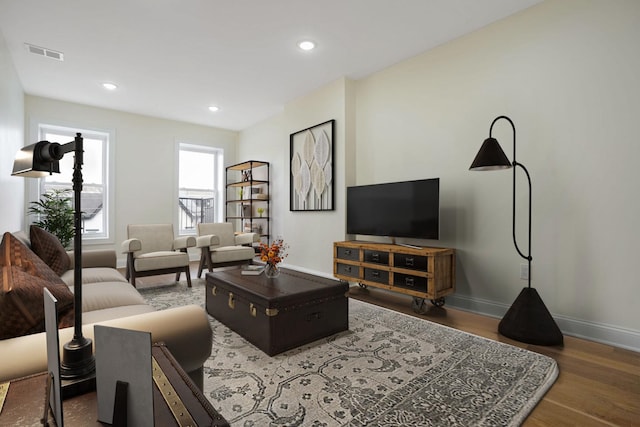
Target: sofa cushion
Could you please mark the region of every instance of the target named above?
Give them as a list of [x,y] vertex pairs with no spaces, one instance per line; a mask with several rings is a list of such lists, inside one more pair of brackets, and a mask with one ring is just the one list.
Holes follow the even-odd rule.
[[66,251],[56,236],[40,227],[31,224],[30,231],[31,250],[37,255],[59,276],[70,268],[70,261]]
[[[102,283],[83,284],[82,291],[82,309],[83,313],[116,307],[133,305],[146,304],[145,300],[136,289],[127,282],[100,282]],[[71,291],[75,290],[72,286]]]
[[[86,284],[104,282],[121,282],[128,283],[124,276],[114,268],[100,267],[85,268],[82,269],[82,283]],[[69,270],[61,275],[61,279],[69,286],[74,286],[74,270]]]
[[48,289],[58,301],[59,328],[73,325],[73,314],[74,298],[69,289],[53,270],[48,267],[39,257],[18,239],[10,233],[6,232],[0,244],[0,264],[2,283],[2,288],[0,292],[0,340],[44,331],[44,287]]

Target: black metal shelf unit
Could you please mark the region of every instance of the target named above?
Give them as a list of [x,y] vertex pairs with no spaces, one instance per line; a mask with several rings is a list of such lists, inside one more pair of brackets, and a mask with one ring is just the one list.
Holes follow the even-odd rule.
[[233,223],[235,232],[256,232],[260,234],[262,241],[270,242],[270,184],[269,180],[270,174],[270,163],[262,161],[250,160],[226,167],[226,188],[225,221]]

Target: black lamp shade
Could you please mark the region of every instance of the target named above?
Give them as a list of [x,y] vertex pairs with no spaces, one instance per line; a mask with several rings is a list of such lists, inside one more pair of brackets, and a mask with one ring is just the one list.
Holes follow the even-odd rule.
[[63,156],[59,152],[60,145],[56,143],[50,143],[47,141],[41,141],[39,142],[22,148],[16,155],[14,162],[12,175],[19,175],[25,177],[41,177],[53,173],[59,173],[59,159]]
[[511,163],[495,138],[490,137],[485,140],[470,167],[469,170],[474,170],[478,171],[502,169],[506,169],[512,167]]

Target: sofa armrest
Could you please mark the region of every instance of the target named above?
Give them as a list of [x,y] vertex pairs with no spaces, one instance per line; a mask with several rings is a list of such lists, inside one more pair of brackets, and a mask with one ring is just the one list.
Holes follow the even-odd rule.
[[142,245],[140,240],[136,238],[132,238],[124,241],[121,245],[121,249],[122,253],[129,253],[141,250],[142,249]]
[[235,237],[235,241],[237,245],[249,245],[260,241],[260,235],[257,233],[240,233],[242,234],[237,234]]
[[187,249],[187,248],[196,246],[196,238],[193,236],[183,236],[176,238],[173,243],[173,249],[176,250]]
[[[93,268],[97,267],[116,268],[117,264],[117,260],[116,251],[111,249],[100,249],[96,250],[82,250],[82,268]],[[73,270],[75,265],[74,251],[68,251],[67,254],[70,260],[69,270]]]
[[[204,308],[194,305],[178,307],[95,323],[107,326],[149,332],[152,336],[152,343],[164,342],[180,365],[196,382],[201,388],[202,384],[202,366],[211,353],[212,339],[212,331]],[[47,371],[46,334],[43,332],[9,339],[0,340],[0,354],[6,356],[0,366],[0,382]],[[73,338],[74,327],[59,329],[60,349]],[[95,350],[94,324],[84,324],[83,335],[93,340]],[[8,357],[11,354],[17,357]],[[198,382],[198,372],[200,377]]]
[[220,240],[218,236],[216,235],[206,235],[202,236],[199,236],[197,239],[196,247],[201,248],[213,246],[217,246],[220,244]]

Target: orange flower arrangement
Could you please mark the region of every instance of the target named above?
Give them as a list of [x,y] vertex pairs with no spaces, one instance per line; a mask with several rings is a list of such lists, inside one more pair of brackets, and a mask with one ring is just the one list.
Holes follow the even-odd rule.
[[262,262],[264,262],[273,267],[279,263],[287,256],[286,251],[289,247],[284,243],[283,239],[275,239],[270,245],[265,243],[260,243],[260,258]]

